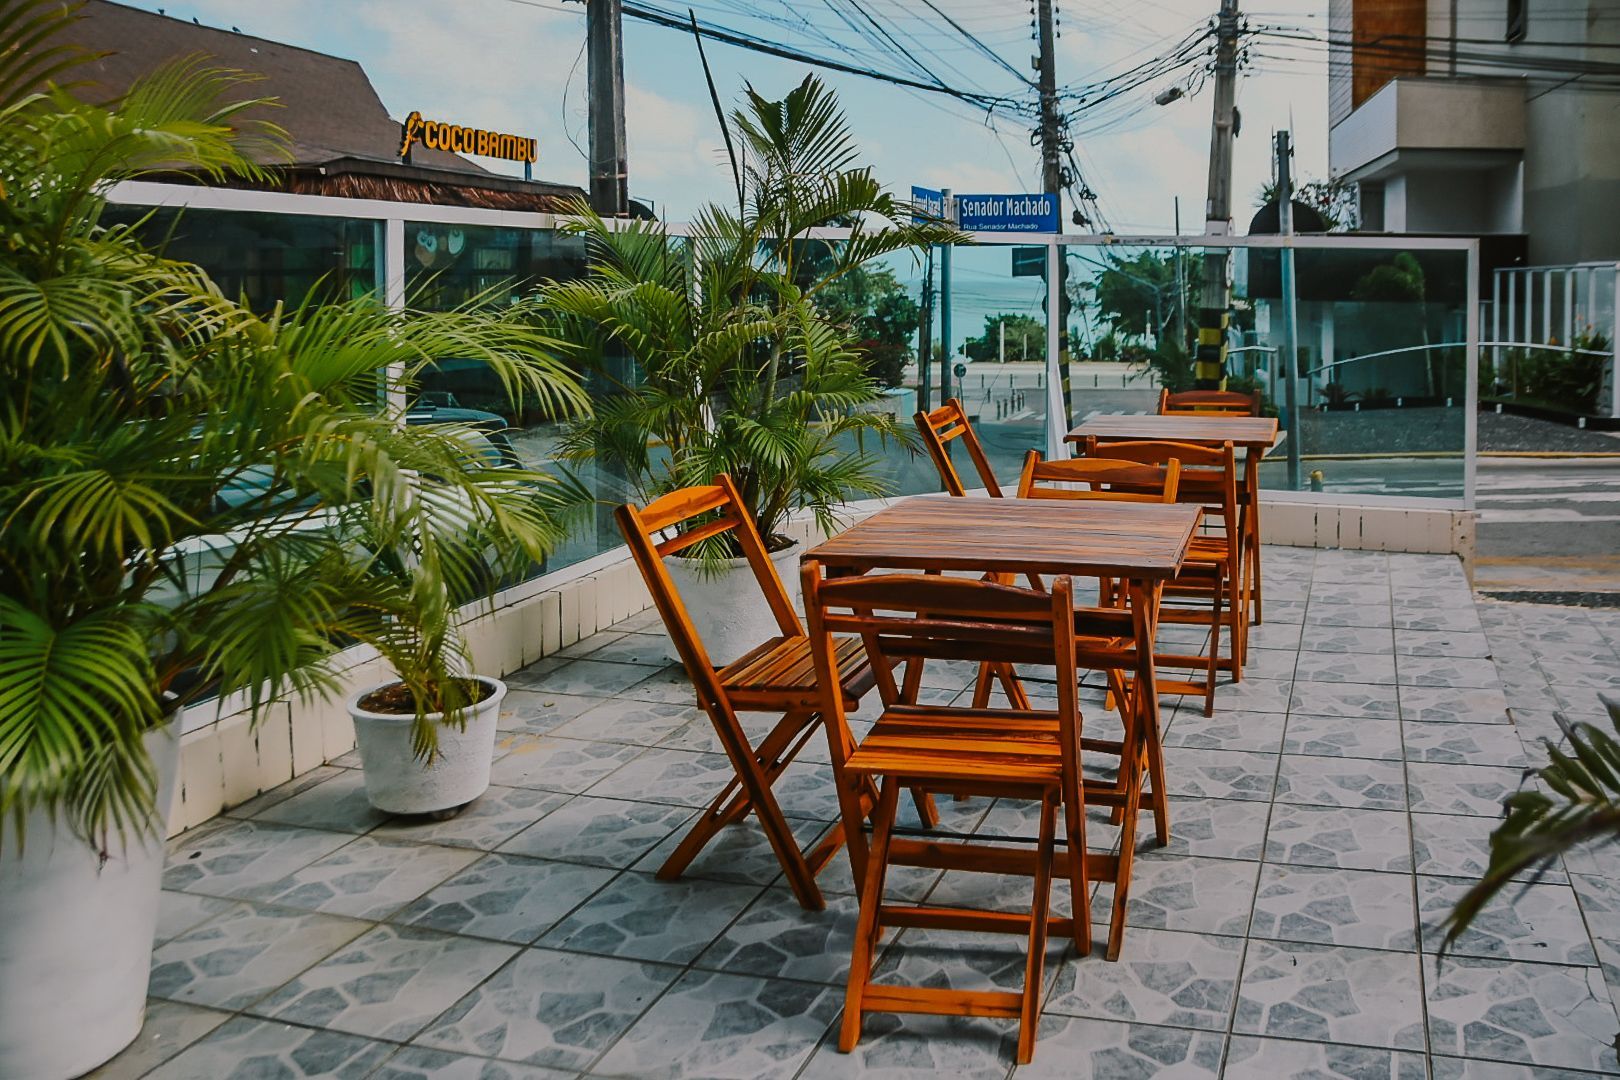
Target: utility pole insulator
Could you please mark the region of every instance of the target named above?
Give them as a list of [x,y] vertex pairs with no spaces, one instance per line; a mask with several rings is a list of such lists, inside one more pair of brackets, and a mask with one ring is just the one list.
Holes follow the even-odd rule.
[[629,211],[622,26],[622,0],[586,0],[589,101],[589,194],[592,207],[604,217],[627,216]]

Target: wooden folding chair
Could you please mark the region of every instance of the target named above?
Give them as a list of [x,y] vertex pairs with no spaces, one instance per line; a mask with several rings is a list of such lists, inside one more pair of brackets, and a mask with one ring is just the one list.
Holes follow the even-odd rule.
[[[1245,480],[1239,487],[1239,507],[1243,525],[1246,554],[1243,587],[1253,621],[1258,624],[1261,620],[1263,594],[1260,558],[1260,534],[1258,504],[1259,493],[1254,450],[1249,450],[1250,460],[1246,461]],[[1160,415],[1203,415],[1260,416],[1262,401],[1259,394],[1248,394],[1232,391],[1188,391],[1174,395],[1162,389],[1157,410]]]
[[[980,482],[990,498],[1002,498],[1003,493],[979,438],[959,398],[951,397],[941,406],[929,412],[919,411],[913,415],[922,442],[935,466],[947,494],[958,497],[966,497],[967,489],[951,458],[949,445],[959,440],[966,450]],[[993,679],[1001,684],[1010,704],[1020,709],[1028,706],[1027,694],[1011,669],[981,664],[976,683],[976,705],[983,706],[988,702]],[[922,670],[921,662],[907,667],[907,697],[914,697]],[[989,575],[986,579],[1010,583],[1011,578],[1005,575]],[[1037,576],[1030,576],[1030,585],[1038,590],[1043,587]]]
[[1202,415],[1259,416],[1261,403],[1260,396],[1231,391],[1196,390],[1174,393],[1162,388],[1156,412],[1161,415]]
[[[720,474],[713,485],[686,488],[668,494],[640,509],[627,504],[616,509],[616,520],[694,686],[698,703],[709,716],[736,773],[656,874],[663,880],[676,880],[717,832],[753,812],[758,818],[802,907],[816,911],[826,905],[814,878],[843,843],[840,826],[808,855],[801,851],[772,792],[772,785],[814,734],[822,701],[810,644],[755,525],[730,476]],[[734,534],[782,631],[722,668],[715,669],[664,566],[663,558],[725,533]],[[836,698],[853,709],[877,681],[859,639],[848,639],[835,644]],[[781,719],[757,745],[750,744],[737,712],[781,713]],[[931,799],[914,792],[924,821],[934,820]],[[660,542],[654,535],[667,530],[674,534]]]
[[947,493],[954,496],[964,496],[967,489],[956,469],[949,453],[949,444],[960,439],[967,452],[980,482],[991,497],[1002,498],[1002,492],[981,443],[968,418],[960,400],[954,397],[930,412],[919,411],[913,416],[925,446]]
[[[1205,531],[1193,539],[1183,571],[1163,589],[1168,601],[1160,610],[1160,623],[1209,625],[1210,639],[1206,655],[1161,652],[1156,656],[1159,666],[1205,671],[1202,680],[1159,678],[1160,691],[1196,694],[1204,698],[1204,715],[1213,716],[1214,692],[1219,670],[1230,671],[1235,682],[1241,680],[1247,645],[1247,610],[1241,582],[1245,548],[1237,500],[1237,472],[1233,444],[1225,443],[1219,448],[1167,441],[1129,441],[1101,443],[1093,435],[1085,443],[1085,457],[1163,465],[1173,460],[1179,462],[1178,501],[1203,505]],[[1220,656],[1221,625],[1229,630],[1229,657]]]
[[[807,613],[818,669],[830,675],[838,658],[834,633],[860,634],[882,681],[892,662],[915,658],[991,658],[1001,663],[1051,663],[1059,670],[1055,711],[897,704],[887,707],[859,745],[852,745],[837,695],[826,695],[823,705],[846,820],[856,820],[862,783],[880,782],[870,847],[851,828],[850,855],[860,875],[861,898],[838,1048],[847,1053],[857,1044],[866,1012],[889,1012],[1002,1017],[1019,1019],[1018,1062],[1031,1060],[1037,1028],[1047,932],[1070,934],[1083,955],[1090,947],[1085,808],[1088,795],[1081,768],[1081,726],[1075,670],[1078,644],[1071,580],[1059,576],[1048,593],[982,580],[895,574],[823,579],[816,564],[808,561],[803,569]],[[1000,992],[873,984],[872,971],[883,930],[903,927],[1024,934],[1028,949],[1022,991]],[[988,796],[1039,800],[1039,834],[1034,853],[975,842],[922,841],[896,836],[896,806],[901,786],[937,786]],[[887,902],[883,890],[890,865],[936,865],[950,870],[1031,873],[1032,907],[1028,915]],[[1069,880],[1073,910],[1068,919],[1052,919],[1048,907],[1054,873]],[[1129,634],[1130,613],[1103,612],[1109,634]],[[1128,784],[1127,811],[1134,822],[1137,784]],[[1060,814],[1065,852],[1057,852]]]

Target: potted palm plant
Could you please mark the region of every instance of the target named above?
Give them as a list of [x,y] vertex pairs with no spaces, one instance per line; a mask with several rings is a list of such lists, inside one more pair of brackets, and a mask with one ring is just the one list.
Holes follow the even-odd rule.
[[[466,544],[435,545],[435,524],[472,521],[509,551],[540,555],[556,530],[550,507],[531,492],[543,477],[493,467],[460,430],[406,426],[383,394],[385,369],[399,369],[406,384],[436,356],[474,356],[490,364],[517,394],[540,397],[558,411],[579,403],[582,393],[524,313],[466,309],[431,315],[387,310],[370,299],[261,315],[223,297],[201,271],[148,250],[134,228],[103,223],[104,193],[111,184],[155,172],[255,175],[281,139],[240,97],[243,76],[184,61],[140,82],[119,102],[91,106],[49,86],[81,59],[56,36],[73,14],[56,0],[18,0],[0,21],[0,482],[0,1063],[0,1075],[53,1080],[90,1071],[136,1037],[142,1021],[163,854],[164,817],[177,766],[173,717],[206,695],[239,696],[254,710],[285,694],[322,695],[339,688],[330,659],[347,643],[381,627],[372,553],[353,538],[358,524],[424,563]],[[426,607],[456,575],[430,572],[417,598]],[[413,610],[397,597],[392,615]]]
[[[607,385],[593,414],[575,422],[563,447],[565,458],[598,463],[609,477],[622,480],[625,500],[643,503],[679,487],[708,483],[722,471],[733,477],[788,586],[796,589],[797,573],[783,565],[798,554],[785,532],[789,515],[807,510],[828,530],[845,501],[885,494],[879,443],[910,438],[895,416],[866,408],[883,395],[859,347],[859,331],[818,301],[831,285],[871,260],[962,237],[942,224],[912,224],[910,206],[896,201],[857,160],[857,151],[835,97],[813,76],[776,102],[748,90],[746,105],[731,117],[745,152],[735,169],[736,206],[709,205],[696,215],[690,239],[673,239],[658,222],[606,222],[581,204],[572,228],[587,237],[592,274],[579,280],[546,283],[541,300],[557,337]],[[775,623],[729,534],[667,561],[711,658],[723,664],[775,632]],[[814,234],[827,227],[849,227],[849,239],[828,242]]]

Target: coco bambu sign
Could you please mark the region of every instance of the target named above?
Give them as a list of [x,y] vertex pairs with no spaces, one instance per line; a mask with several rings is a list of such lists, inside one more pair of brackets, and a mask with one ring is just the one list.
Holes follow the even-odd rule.
[[412,111],[402,125],[401,157],[406,157],[416,142],[430,149],[532,163],[537,160],[537,141],[532,138],[423,119],[419,111]]

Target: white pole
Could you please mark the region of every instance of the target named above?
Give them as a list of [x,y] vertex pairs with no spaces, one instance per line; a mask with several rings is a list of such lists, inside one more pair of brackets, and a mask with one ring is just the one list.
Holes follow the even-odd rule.
[[[1068,457],[1065,439],[1068,414],[1059,362],[1061,318],[1061,286],[1047,288],[1047,323],[1045,368],[1046,380],[1046,459],[1057,460]],[[1047,282],[1058,283],[1062,258],[1061,249],[1055,239],[1047,242]]]
[[999,363],[1006,364],[1006,336],[1005,334],[1006,324],[1004,316],[999,323]]
[[1466,285],[1469,302],[1466,306],[1465,345],[1466,384],[1465,388],[1464,507],[1470,510],[1474,508],[1477,461],[1478,374],[1479,366],[1479,307],[1477,301],[1479,293],[1479,241],[1471,240],[1467,255]]
[[1616,263],[1614,270],[1614,306],[1611,310],[1611,325],[1609,329],[1609,335],[1614,354],[1611,364],[1611,388],[1610,417],[1620,417],[1620,263]]

